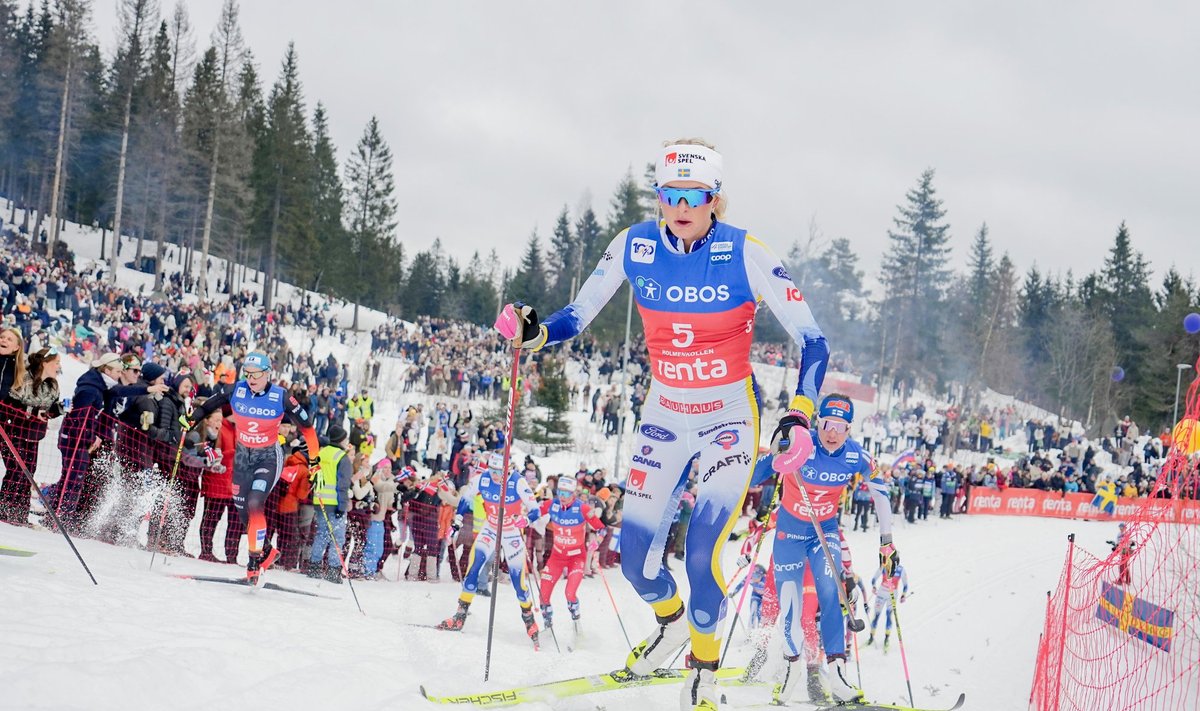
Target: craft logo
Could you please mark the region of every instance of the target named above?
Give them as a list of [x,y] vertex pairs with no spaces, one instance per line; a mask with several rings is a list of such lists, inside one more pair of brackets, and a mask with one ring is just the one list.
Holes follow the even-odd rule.
[[635,281],[641,297],[649,301],[658,301],[661,297],[662,290],[660,284],[655,280],[651,278],[639,276]]
[[732,430],[726,430],[721,432],[714,438],[713,443],[721,446],[725,451],[729,451],[733,446],[739,443],[739,436],[737,432]]
[[631,243],[630,248],[630,256],[633,262],[648,264],[653,263],[656,249],[656,244],[654,240],[645,238],[634,238]]
[[646,471],[637,469],[631,469],[629,475],[627,483],[628,488],[641,491],[645,485]]
[[643,424],[641,428],[641,433],[648,438],[661,442],[671,442],[676,440],[677,436],[672,432],[660,426],[652,424]]

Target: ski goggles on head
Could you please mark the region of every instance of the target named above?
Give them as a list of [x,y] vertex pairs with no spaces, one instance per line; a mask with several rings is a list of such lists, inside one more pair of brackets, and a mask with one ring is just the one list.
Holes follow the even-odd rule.
[[720,190],[714,189],[688,188],[656,187],[655,190],[660,202],[670,206],[677,206],[680,201],[686,201],[690,208],[713,202]]
[[824,430],[840,434],[848,432],[850,427],[849,423],[843,421],[824,419],[821,422],[821,429]]

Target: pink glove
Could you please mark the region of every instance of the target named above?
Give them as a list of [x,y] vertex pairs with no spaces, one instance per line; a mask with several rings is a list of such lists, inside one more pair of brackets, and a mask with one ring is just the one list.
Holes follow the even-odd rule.
[[523,516],[517,518],[514,522],[515,527],[521,530],[523,530],[529,526],[529,521],[527,517]]

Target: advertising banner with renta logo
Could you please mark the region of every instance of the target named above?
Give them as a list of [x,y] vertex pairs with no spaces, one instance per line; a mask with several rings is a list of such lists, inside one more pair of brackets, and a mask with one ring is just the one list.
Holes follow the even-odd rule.
[[1200,524],[1200,502],[1184,499],[1131,498],[1119,497],[1113,513],[1106,513],[1093,505],[1094,495],[1089,493],[1068,493],[1050,492],[1034,489],[1006,489],[1002,491],[973,486],[970,497],[969,514],[980,514],[1066,518],[1092,520],[1132,520],[1144,515],[1151,520],[1167,523],[1183,523]]

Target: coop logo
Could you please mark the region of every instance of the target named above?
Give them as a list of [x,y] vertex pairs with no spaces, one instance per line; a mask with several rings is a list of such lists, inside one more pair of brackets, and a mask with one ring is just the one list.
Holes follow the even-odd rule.
[[784,280],[790,280],[790,276],[786,270],[783,266],[779,266],[772,269],[772,274],[778,278]]
[[666,289],[667,300],[676,303],[682,302],[687,303],[712,303],[718,301],[728,301],[730,297],[730,292],[727,285],[722,284],[716,287],[708,286],[697,287],[693,286],[671,286]]
[[725,451],[729,451],[733,446],[738,444],[740,440],[738,433],[732,430],[726,430],[721,432],[714,438],[713,443],[721,446]]
[[641,433],[646,437],[653,440],[661,442],[669,442],[676,441],[677,437],[674,433],[662,427],[652,424],[644,424],[641,428]]
[[642,298],[648,301],[656,301],[660,300],[662,293],[661,285],[655,280],[647,277],[639,276],[635,281]]
[[733,258],[732,254],[727,253],[723,253],[719,254],[715,253],[710,255],[710,262],[717,264],[730,262]]
[[802,302],[804,299],[802,292],[796,287],[790,287],[786,289],[786,301],[793,302]]
[[648,264],[653,264],[656,250],[656,244],[654,240],[645,238],[635,238],[631,241],[630,250],[630,256],[633,262]]

